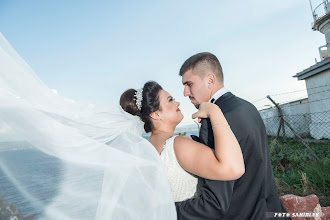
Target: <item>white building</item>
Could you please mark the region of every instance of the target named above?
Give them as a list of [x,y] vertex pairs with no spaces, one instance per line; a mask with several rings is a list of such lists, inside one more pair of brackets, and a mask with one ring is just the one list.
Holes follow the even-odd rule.
[[317,139],[326,138],[330,138],[330,66],[330,4],[328,0],[324,0],[317,3],[317,5],[314,9],[312,3],[311,6],[314,22],[313,20],[312,27],[313,31],[318,31],[325,35],[326,45],[319,47],[321,61],[301,72],[297,73],[294,77],[296,77],[300,80],[305,80],[308,95],[309,105],[311,116],[312,121],[310,127],[311,136]]
[[[330,139],[330,2],[327,0],[319,0],[314,9],[312,3],[311,8],[314,20],[312,24],[312,29],[315,31],[319,31],[325,35],[326,45],[320,46],[319,49],[320,57],[321,61],[310,67],[294,75],[300,80],[305,80],[307,90],[308,98],[284,104],[280,106],[284,119],[288,122],[298,135],[308,137],[310,136],[316,139],[321,139],[323,138]],[[279,112],[276,107],[266,109],[259,111],[264,121],[268,135],[276,136],[278,132],[278,128],[280,123]],[[293,133],[285,125],[285,135],[289,137],[294,137]],[[279,135],[283,135],[282,130]]]
[[305,80],[308,95],[309,109],[311,116],[310,132],[312,137],[317,139],[326,138],[330,138],[330,82],[330,58],[326,58],[320,62],[301,72],[296,74],[294,77],[296,77],[300,80]]

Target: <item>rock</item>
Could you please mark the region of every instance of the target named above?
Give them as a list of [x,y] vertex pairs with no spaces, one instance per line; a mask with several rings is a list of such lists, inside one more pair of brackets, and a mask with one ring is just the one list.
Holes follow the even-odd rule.
[[13,204],[7,203],[0,195],[0,219],[9,220],[23,220],[23,216],[22,215],[18,210]]
[[323,211],[320,205],[318,197],[315,195],[311,195],[304,197],[302,197],[294,195],[286,195],[281,197],[280,197],[282,204],[291,215],[292,220],[321,220],[322,212]]
[[329,220],[330,218],[330,206],[326,207],[322,207],[321,209],[322,209],[323,216],[322,214],[321,220]]

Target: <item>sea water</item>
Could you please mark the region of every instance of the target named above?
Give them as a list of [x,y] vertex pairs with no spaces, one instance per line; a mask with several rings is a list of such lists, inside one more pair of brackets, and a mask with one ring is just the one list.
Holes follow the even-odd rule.
[[[48,155],[40,151],[32,149],[22,149],[18,150],[12,150],[0,151],[0,195],[9,203],[13,203],[24,216],[34,216],[36,220],[43,215],[45,211],[43,208],[50,204],[57,195],[64,177],[65,177],[65,166],[58,158]],[[193,134],[194,135],[198,135],[198,130],[187,132],[187,135]],[[93,213],[86,213],[86,215],[93,215]],[[148,134],[144,138],[148,139]]]
[[[54,157],[52,157],[39,151],[31,149],[26,149],[22,150],[12,150],[0,152],[0,194],[7,202],[15,205],[24,216],[35,216],[36,218],[43,213],[42,207],[51,202],[52,198],[56,196],[59,185],[63,176],[63,169],[60,160]],[[39,201],[42,205],[32,202],[30,201]]]

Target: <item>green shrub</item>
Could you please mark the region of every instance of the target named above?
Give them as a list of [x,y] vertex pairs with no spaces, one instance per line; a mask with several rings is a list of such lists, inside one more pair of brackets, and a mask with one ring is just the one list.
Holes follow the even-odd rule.
[[321,142],[308,143],[309,146],[321,161],[316,160],[301,142],[292,138],[287,138],[286,141],[287,149],[282,138],[276,139],[272,137],[269,137],[269,147],[274,174],[279,193],[280,195],[293,194],[300,196],[305,196],[311,194],[316,194],[319,198],[320,202],[322,206],[330,206],[330,158],[327,156],[330,155],[330,143],[325,141]]

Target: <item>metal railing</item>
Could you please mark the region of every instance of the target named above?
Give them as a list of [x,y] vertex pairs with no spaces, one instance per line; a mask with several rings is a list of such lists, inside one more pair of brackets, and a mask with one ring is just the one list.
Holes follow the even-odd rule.
[[314,22],[321,18],[328,13],[330,13],[330,4],[328,0],[326,0],[320,4],[313,10],[313,14]]

